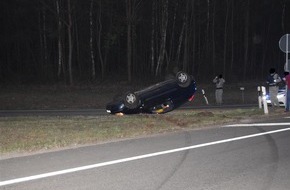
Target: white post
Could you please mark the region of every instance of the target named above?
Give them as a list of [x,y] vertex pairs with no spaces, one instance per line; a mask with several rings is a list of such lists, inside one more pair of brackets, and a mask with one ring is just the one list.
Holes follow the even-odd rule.
[[262,95],[261,86],[259,86],[257,87],[258,95],[258,99],[259,109],[263,108],[262,107]]
[[244,87],[240,87],[240,89],[242,93],[242,102],[245,103],[244,92],[245,88]]
[[207,97],[206,97],[204,89],[202,89],[202,93],[207,105],[209,104]]
[[262,88],[262,97],[264,110],[264,114],[268,114],[269,113],[268,108],[267,102],[266,99],[266,89],[263,85]]

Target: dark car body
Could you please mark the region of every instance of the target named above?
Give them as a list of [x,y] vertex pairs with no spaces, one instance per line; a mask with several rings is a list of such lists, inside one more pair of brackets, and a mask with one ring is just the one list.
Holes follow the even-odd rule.
[[173,110],[179,107],[188,101],[193,99],[194,95],[196,91],[196,83],[193,79],[193,77],[184,72],[177,72],[176,78],[167,80],[156,84],[139,91],[126,93],[124,96],[118,98],[107,104],[106,108],[107,112],[112,114],[121,113],[125,114],[148,113],[165,113]]

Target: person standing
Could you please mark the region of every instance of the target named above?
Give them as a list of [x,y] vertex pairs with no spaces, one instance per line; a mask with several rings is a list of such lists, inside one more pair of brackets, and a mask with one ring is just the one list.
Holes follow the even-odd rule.
[[217,76],[213,79],[213,83],[215,83],[216,87],[215,95],[216,99],[216,103],[219,105],[220,105],[224,102],[222,101],[223,93],[223,88],[225,81],[223,78],[222,74],[221,74]]
[[290,76],[289,72],[285,72],[285,80],[284,78],[286,85],[286,90],[285,88],[286,93],[285,106],[285,111],[288,112],[289,112],[290,102]]
[[275,107],[279,107],[279,102],[277,96],[279,88],[278,83],[282,82],[280,77],[276,72],[274,68],[272,68],[269,70],[269,74],[267,78],[267,83],[269,87],[269,94],[272,106]]

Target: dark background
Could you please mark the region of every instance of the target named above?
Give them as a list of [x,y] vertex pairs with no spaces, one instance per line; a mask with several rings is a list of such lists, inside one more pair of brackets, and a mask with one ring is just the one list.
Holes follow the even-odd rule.
[[0,37],[0,84],[53,84],[60,83],[69,85],[97,83],[139,82],[159,80],[172,73],[176,70],[183,70],[193,75],[197,81],[204,82],[211,81],[215,75],[222,73],[228,82],[239,82],[264,80],[270,68],[274,67],[282,75],[285,61],[285,54],[279,48],[279,39],[290,30],[289,7],[290,9],[290,0],[0,0],[0,20],[1,24]]

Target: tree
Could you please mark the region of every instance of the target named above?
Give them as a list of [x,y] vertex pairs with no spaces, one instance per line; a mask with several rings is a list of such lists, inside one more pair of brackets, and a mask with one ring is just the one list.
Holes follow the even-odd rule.
[[60,81],[61,72],[63,71],[64,75],[65,74],[64,70],[63,59],[63,47],[62,40],[63,42],[62,35],[62,30],[63,26],[61,18],[61,14],[60,10],[61,0],[56,0],[56,9],[57,15],[58,37],[58,63],[57,76]]
[[161,72],[161,70],[163,63],[166,50],[166,40],[167,34],[168,16],[168,0],[162,0],[162,13],[161,34],[160,49],[157,64],[155,74],[157,77]]
[[69,0],[67,0],[67,4],[68,22],[67,30],[68,38],[68,63],[69,79],[69,84],[72,85],[73,85],[73,81],[72,64],[72,58],[73,48],[72,31],[72,24],[73,26],[72,20],[72,16],[71,1]]
[[153,0],[152,3],[152,7],[151,24],[151,60],[150,58],[151,62],[151,74],[154,75],[155,71],[154,72],[155,64],[155,37],[156,31],[154,30],[156,30],[155,26],[156,26],[155,22],[156,8],[156,1]]
[[93,45],[94,40],[93,35],[94,37],[93,22],[93,12],[94,4],[94,0],[91,0],[90,7],[90,11],[89,15],[90,19],[90,43],[89,41],[90,45],[91,65],[92,70],[91,72],[92,76],[92,80],[95,81],[96,77],[96,72],[95,59],[94,44]]
[[[239,0],[226,1],[206,0],[128,0],[124,1],[114,0],[86,0],[82,1],[62,0],[33,0],[27,1],[16,0],[12,1],[0,1],[0,15],[3,26],[0,35],[1,48],[0,55],[2,81],[32,82],[39,81],[44,83],[63,82],[71,85],[75,83],[92,81],[101,82],[107,79],[113,80],[112,76],[118,75],[118,79],[125,80],[132,82],[137,76],[142,80],[154,77],[161,77],[176,66],[192,73],[198,81],[207,81],[208,77],[217,72],[223,72],[228,79],[245,79],[262,78],[272,64],[278,64],[272,66],[281,67],[278,63],[284,61],[284,55],[277,47],[277,42],[282,35],[289,30],[290,26],[287,21],[290,0],[245,1]],[[255,73],[259,69],[259,76]]]
[[227,41],[228,37],[228,27],[229,13],[229,9],[230,5],[229,4],[229,0],[225,1],[227,2],[226,7],[226,15],[225,19],[224,34],[224,48],[223,52],[224,50],[223,60],[224,64],[223,62],[223,73],[224,77],[226,77],[227,65],[227,51],[228,53],[227,47],[228,39]]
[[128,82],[131,83],[132,79],[132,20],[133,14],[132,12],[133,8],[132,1],[135,1],[133,0],[126,0],[127,5],[126,3],[127,22],[127,66]]
[[243,78],[245,81],[247,74],[248,59],[249,45],[249,25],[250,13],[250,9],[249,4],[250,6],[250,1],[248,0],[246,0],[245,12],[244,29],[244,69]]
[[100,62],[101,66],[101,80],[105,79],[104,78],[106,66],[106,63],[103,58],[103,54],[101,50],[102,48],[102,42],[101,38],[102,34],[102,22],[101,18],[102,12],[102,0],[99,0],[99,7],[97,19],[97,29],[98,27],[97,36],[97,46],[99,57]]

